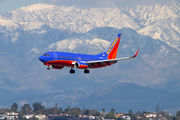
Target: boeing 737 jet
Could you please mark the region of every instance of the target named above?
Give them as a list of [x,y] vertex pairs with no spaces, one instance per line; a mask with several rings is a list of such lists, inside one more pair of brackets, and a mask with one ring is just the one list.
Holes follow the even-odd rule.
[[136,57],[139,51],[139,48],[137,51],[134,56],[129,57],[117,58],[116,57],[120,40],[121,38],[121,34],[118,33],[112,42],[106,50],[106,51],[100,54],[96,55],[91,55],[74,53],[60,52],[53,52],[55,51],[48,52],[43,55],[39,57],[39,60],[44,63],[44,65],[48,66],[47,69],[48,70],[52,69],[50,68],[57,69],[61,69],[65,67],[67,67],[71,68],[70,73],[72,74],[76,73],[75,72],[74,68],[80,69],[84,69],[84,73],[88,73],[90,72],[89,69],[94,68],[99,68],[109,66],[115,63],[120,60],[124,60],[134,58]]

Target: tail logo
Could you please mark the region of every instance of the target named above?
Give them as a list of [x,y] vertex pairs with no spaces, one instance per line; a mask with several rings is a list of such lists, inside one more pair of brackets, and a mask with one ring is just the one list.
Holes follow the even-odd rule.
[[109,55],[111,51],[119,39],[119,37],[117,35],[113,42],[109,47],[107,51],[106,52],[107,55]]

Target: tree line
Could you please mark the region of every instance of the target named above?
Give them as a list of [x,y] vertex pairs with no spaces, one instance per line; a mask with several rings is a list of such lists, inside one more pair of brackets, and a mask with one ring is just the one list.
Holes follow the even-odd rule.
[[46,116],[51,115],[58,115],[62,113],[62,114],[66,114],[77,117],[81,114],[87,115],[100,116],[100,112],[96,111],[98,110],[92,109],[91,110],[83,108],[83,110],[81,110],[81,109],[77,107],[73,108],[69,108],[71,107],[69,106],[63,110],[60,106],[60,108],[57,107],[58,105],[56,102],[55,107],[47,108],[44,107],[41,103],[35,102],[33,105],[33,110],[30,105],[31,104],[24,104],[20,109],[20,111],[18,111],[18,105],[17,103],[13,103],[10,109],[6,108],[5,110],[4,108],[0,109],[0,114],[3,114],[7,112],[15,112],[19,113],[19,116],[18,116],[20,120],[24,119],[23,116],[26,115],[35,114],[33,115],[41,114],[45,114]]
[[[46,116],[51,115],[58,115],[62,113],[63,114],[67,114],[72,116],[77,117],[81,114],[86,115],[99,116],[103,115],[105,118],[106,119],[116,119],[115,115],[117,115],[118,113],[115,114],[115,110],[116,109],[112,108],[109,113],[104,114],[105,113],[105,109],[103,107],[102,110],[103,114],[102,114],[96,110],[94,109],[87,109],[83,108],[81,111],[81,109],[77,107],[73,108],[69,108],[71,107],[69,106],[63,110],[60,106],[60,108],[57,107],[58,105],[56,102],[55,107],[49,108],[45,108],[41,103],[35,102],[33,105],[33,110],[30,105],[31,104],[24,104],[20,109],[20,111],[18,111],[18,105],[17,103],[13,103],[10,109],[6,108],[7,109],[1,108],[0,110],[0,114],[5,114],[7,112],[15,112],[20,114],[18,116],[19,120],[24,120],[26,119],[22,117],[25,115],[27,115],[31,114],[35,115],[40,114],[45,114]],[[138,111],[137,113],[133,113],[132,110],[128,110],[130,111],[126,114],[123,114],[130,116],[131,120],[137,120],[137,116],[139,116],[143,118],[144,119],[148,119],[144,116],[147,114],[152,113],[150,112],[143,111],[143,112]],[[178,111],[176,112],[176,116],[171,116],[165,112],[163,111],[158,111],[158,108],[156,112],[157,115],[162,115],[162,116],[167,118],[168,119],[175,120],[179,120],[180,118],[180,111]],[[118,120],[123,120],[123,119],[119,117]],[[31,118],[34,119],[35,119],[35,117]],[[156,116],[158,117],[160,116]]]

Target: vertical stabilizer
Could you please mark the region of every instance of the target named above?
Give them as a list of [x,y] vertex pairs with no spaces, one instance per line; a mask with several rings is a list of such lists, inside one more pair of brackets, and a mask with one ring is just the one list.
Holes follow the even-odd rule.
[[107,54],[107,58],[110,59],[115,59],[117,54],[118,49],[121,36],[122,35],[118,33],[110,45],[105,52]]

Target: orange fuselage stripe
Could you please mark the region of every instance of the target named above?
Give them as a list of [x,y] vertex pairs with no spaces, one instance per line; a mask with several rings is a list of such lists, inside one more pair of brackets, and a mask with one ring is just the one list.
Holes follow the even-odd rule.
[[51,61],[45,62],[51,65],[56,65],[69,66],[73,66],[72,62],[76,62],[75,61],[69,60],[55,60]]

